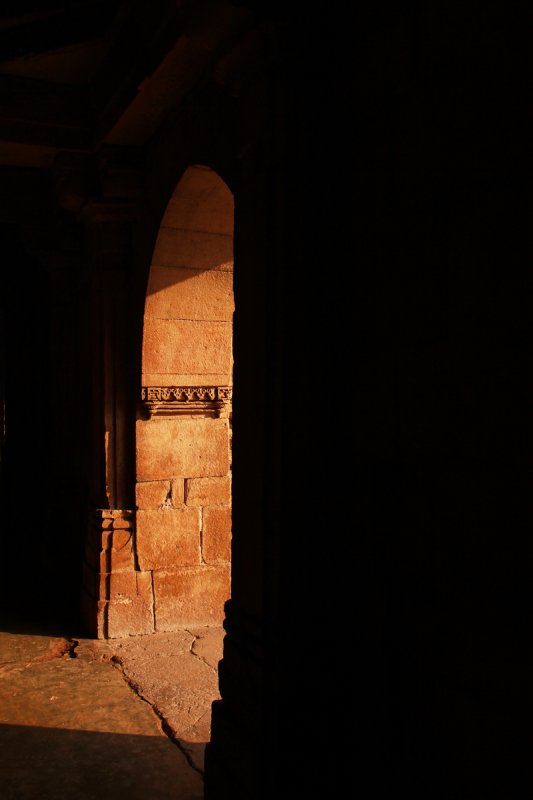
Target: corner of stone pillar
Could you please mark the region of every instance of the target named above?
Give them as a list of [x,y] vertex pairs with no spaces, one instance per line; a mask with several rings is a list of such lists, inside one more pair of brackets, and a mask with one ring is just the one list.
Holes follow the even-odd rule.
[[139,571],[135,551],[135,511],[123,509],[95,509],[90,513],[84,558],[81,606],[83,623],[89,632],[98,639],[120,638],[124,636],[148,634],[154,632],[152,576],[151,571]]

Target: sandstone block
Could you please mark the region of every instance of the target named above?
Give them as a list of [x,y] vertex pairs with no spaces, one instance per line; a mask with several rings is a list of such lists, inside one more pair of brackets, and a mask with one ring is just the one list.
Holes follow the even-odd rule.
[[108,554],[108,571],[113,572],[120,570],[124,570],[133,571],[135,568],[132,530],[119,529],[113,531],[112,540],[112,547]]
[[98,598],[101,600],[110,600],[117,603],[128,602],[137,596],[146,598],[151,597],[151,578],[149,572],[141,572],[132,570],[127,572],[126,571],[107,573],[101,573],[97,576],[98,586]]
[[157,631],[172,631],[188,626],[204,626],[221,624],[224,618],[224,604],[230,595],[230,571],[228,566],[204,567],[194,569],[153,572],[156,627]]
[[231,488],[230,475],[225,476],[201,478],[191,478],[186,481],[186,505],[199,506],[230,505],[231,499]]
[[207,563],[216,562],[229,562],[231,559],[231,534],[232,524],[231,509],[224,507],[209,507],[204,509],[203,517],[202,540],[202,554],[204,559]]
[[146,580],[147,573],[131,572],[112,573],[107,576],[100,576],[108,581],[108,598],[117,602],[126,602],[144,591],[147,592]]
[[166,319],[155,319],[147,316],[145,320],[143,342],[143,371],[147,373],[185,373],[197,375],[199,385],[203,382],[201,376],[212,373],[230,376],[232,368],[232,324],[228,321],[213,321]]
[[183,478],[176,478],[171,481],[171,496],[172,506],[176,508],[185,503],[185,482]]
[[96,616],[96,636],[101,639],[106,637],[107,619],[107,608],[108,604],[107,601],[98,601],[97,605]]
[[175,319],[232,321],[234,308],[233,291],[233,272],[210,270],[204,271],[178,267],[162,267],[152,266],[148,285],[145,309],[146,316],[162,319]]
[[230,466],[229,427],[227,419],[185,419],[181,418],[161,419],[154,418],[150,420],[138,420],[137,425],[137,477],[139,481],[167,479],[181,477],[223,476],[228,474]]
[[138,509],[156,509],[163,506],[171,490],[171,485],[169,480],[165,481],[150,481],[138,482],[136,485],[136,501]]
[[131,547],[132,539],[132,531],[127,529],[117,529],[113,531],[112,538],[112,548],[118,550],[122,549],[129,544]]
[[199,509],[183,507],[178,509],[165,508],[160,510],[154,510],[139,511],[137,519],[137,553],[139,565],[142,570],[162,569],[191,565],[198,565],[201,559],[200,548],[200,514]]
[[112,540],[113,532],[111,528],[100,532],[101,541],[100,542],[98,564],[99,571],[103,573],[111,572],[111,558]]
[[154,628],[152,584],[152,576],[150,572],[116,573],[109,576],[109,601],[106,608],[107,636],[111,638],[133,635],[141,635],[153,632]]
[[140,635],[146,635],[154,632],[153,610],[143,602],[137,599],[129,603],[118,603],[108,602],[107,607],[107,638],[119,638],[127,636]]
[[106,548],[101,550],[99,557],[99,573],[109,573],[111,570],[111,550]]
[[124,529],[132,529],[133,525],[133,519],[129,518],[116,518],[113,522],[113,530]]

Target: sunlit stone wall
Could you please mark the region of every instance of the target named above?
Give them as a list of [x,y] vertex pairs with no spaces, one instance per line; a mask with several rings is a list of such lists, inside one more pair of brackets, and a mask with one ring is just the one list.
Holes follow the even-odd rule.
[[144,322],[141,414],[136,428],[136,508],[132,525],[131,560],[110,568],[106,614],[108,637],[172,630],[185,626],[220,624],[223,618],[223,606],[230,594],[231,503],[231,414],[233,282],[233,196],[224,182],[212,170],[197,165],[186,170],[169,203],[157,238],[148,281]]

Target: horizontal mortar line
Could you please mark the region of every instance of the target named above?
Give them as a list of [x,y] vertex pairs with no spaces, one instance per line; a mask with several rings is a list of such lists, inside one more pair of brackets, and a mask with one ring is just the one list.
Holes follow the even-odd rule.
[[166,224],[161,224],[159,230],[160,231],[166,229],[171,230],[180,231],[184,233],[196,233],[207,234],[210,236],[214,236],[228,238],[230,239],[234,237],[232,233],[222,233],[215,231],[210,231],[202,229],[188,228],[184,228],[180,226],[174,226]]
[[202,319],[179,317],[164,317],[154,316],[147,313],[146,318],[147,319],[169,321],[173,321],[180,322],[184,321],[191,322],[195,322],[201,324],[216,322],[231,325],[231,320],[227,319],[218,319],[209,318],[211,319],[200,318]]

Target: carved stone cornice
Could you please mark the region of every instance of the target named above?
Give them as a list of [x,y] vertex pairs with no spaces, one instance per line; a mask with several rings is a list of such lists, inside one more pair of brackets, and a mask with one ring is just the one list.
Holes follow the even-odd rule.
[[141,401],[145,419],[155,416],[168,417],[179,415],[190,415],[208,417],[229,417],[231,409],[232,388],[227,386],[175,386],[163,387],[146,386],[141,389]]

